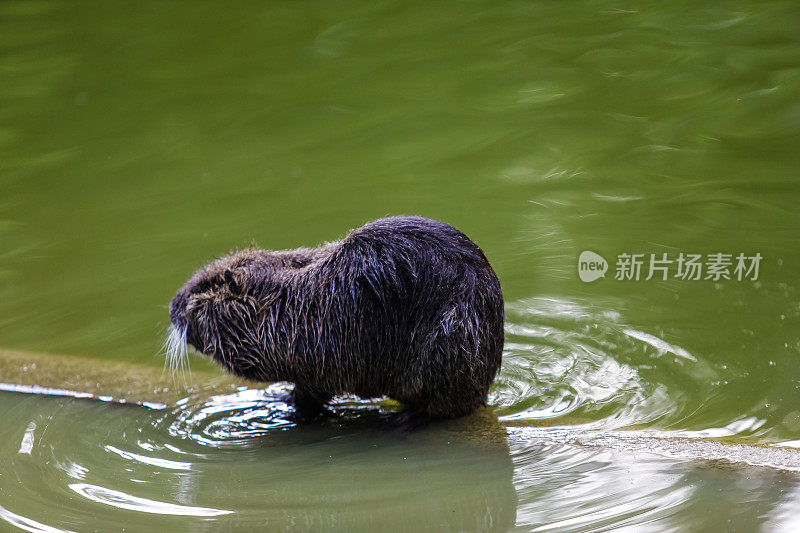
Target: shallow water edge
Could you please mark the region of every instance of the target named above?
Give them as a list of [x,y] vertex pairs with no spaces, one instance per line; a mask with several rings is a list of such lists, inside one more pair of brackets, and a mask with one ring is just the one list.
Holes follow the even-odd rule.
[[[194,372],[189,381],[154,368],[141,365],[103,362],[101,366],[91,359],[72,356],[27,353],[0,349],[0,391],[64,397],[130,405],[159,410],[174,409],[187,404],[190,397],[196,402],[206,403],[213,398],[227,398],[230,404],[260,397],[262,402],[278,401],[283,384],[274,384],[262,392],[258,386],[226,375],[202,370]],[[505,425],[504,429],[509,442],[546,445],[557,444],[590,448],[600,447],[628,453],[645,453],[682,461],[696,461],[714,467],[724,464],[734,467],[762,467],[800,474],[800,447],[793,442],[748,442],[743,439],[688,438],[677,432],[648,430],[609,430],[595,429],[576,420],[574,425],[562,424],[554,426],[543,420],[541,424]],[[487,442],[497,437],[498,431],[487,431],[492,426],[503,425],[490,408],[483,412],[455,421],[446,421],[452,427],[470,428],[469,437],[482,434]],[[346,398],[335,401],[339,408],[365,407],[393,411],[394,403],[390,400],[363,400]],[[487,422],[485,431],[480,430],[481,421]]]

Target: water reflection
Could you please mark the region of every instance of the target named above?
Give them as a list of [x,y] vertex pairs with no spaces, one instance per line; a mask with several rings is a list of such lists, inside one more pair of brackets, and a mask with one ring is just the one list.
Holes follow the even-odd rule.
[[79,495],[96,502],[112,506],[119,509],[124,509],[154,514],[160,514],[178,516],[190,516],[207,517],[225,515],[234,512],[225,510],[177,505],[138,497],[118,491],[99,486],[82,483],[73,483],[67,486]]
[[[27,438],[31,416],[37,421],[29,455],[0,449],[1,472],[13,472],[17,480],[0,475],[0,493],[9,513],[0,515],[11,523],[18,515],[54,527],[81,530],[75,525],[108,525],[119,519],[119,510],[139,512],[130,517],[130,527],[152,527],[154,514],[168,523],[188,525],[190,520],[215,521],[238,526],[280,529],[361,531],[383,530],[402,523],[415,530],[506,531],[515,524],[517,498],[512,481],[513,465],[503,428],[489,411],[475,417],[410,433],[394,424],[394,412],[374,403],[344,399],[334,406],[335,417],[317,424],[299,427],[287,420],[287,406],[277,399],[282,387],[276,384],[266,392],[248,389],[227,395],[188,398],[178,406],[158,411],[73,399],[60,399],[3,393],[2,401],[17,408],[7,426],[14,445]],[[44,502],[68,502],[70,510],[66,518]],[[48,480],[47,490],[28,494],[39,478]],[[76,431],[71,420],[94,420]]]
[[[734,512],[737,522],[752,527],[789,524],[798,518],[794,500],[800,485],[798,475],[778,470],[695,461],[700,453],[668,458],[641,436],[617,437],[611,432],[589,428],[507,428],[490,409],[461,420],[439,423],[411,434],[393,424],[394,411],[376,402],[342,398],[332,407],[336,417],[301,427],[288,422],[287,406],[278,399],[285,386],[273,385],[267,392],[251,389],[210,397],[189,397],[173,408],[157,410],[76,399],[2,393],[0,400],[14,412],[4,426],[10,438],[0,443],[0,519],[31,531],[55,531],[118,526],[122,510],[129,528],[216,529],[220,527],[268,527],[272,529],[367,531],[391,529],[473,531],[505,531],[515,526],[528,531],[577,531],[628,526],[640,531],[712,527],[720,517]],[[21,442],[28,443],[31,449],[18,451]],[[73,420],[88,421],[77,429]]]
[[628,528],[633,531],[695,530],[717,530],[733,523],[737,529],[756,530],[761,526],[788,523],[797,520],[796,507],[791,500],[800,485],[797,476],[768,469],[733,467],[725,465],[698,464],[691,461],[677,462],[661,457],[628,451],[558,444],[518,444],[511,446],[515,462],[515,483],[519,495],[518,522],[525,524],[525,530],[570,532]]

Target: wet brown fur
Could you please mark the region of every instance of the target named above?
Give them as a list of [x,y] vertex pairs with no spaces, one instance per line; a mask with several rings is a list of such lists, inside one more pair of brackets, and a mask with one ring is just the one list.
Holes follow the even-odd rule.
[[185,330],[187,341],[235,375],[258,382],[290,381],[295,384],[294,399],[299,409],[315,411],[335,395],[350,393],[365,397],[390,396],[415,412],[436,417],[463,416],[486,402],[489,387],[499,367],[503,343],[503,301],[499,281],[482,251],[466,235],[444,223],[420,217],[393,217],[376,220],[350,232],[344,239],[315,248],[275,251],[251,249],[232,253],[200,269],[178,292],[169,307],[173,326]]

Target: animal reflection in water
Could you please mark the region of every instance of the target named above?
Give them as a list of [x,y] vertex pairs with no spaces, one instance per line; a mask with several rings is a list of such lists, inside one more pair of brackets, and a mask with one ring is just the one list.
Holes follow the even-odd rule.
[[[235,468],[213,468],[207,480],[201,472],[194,483],[216,485],[219,494],[231,493],[229,500],[219,505],[231,509],[254,506],[224,520],[255,520],[268,514],[270,527],[278,529],[295,525],[318,530],[386,530],[408,522],[453,531],[506,531],[515,524],[517,501],[512,479],[513,467],[505,431],[490,409],[481,409],[468,417],[434,422],[411,432],[396,423],[397,412],[354,397],[338,400],[331,405],[332,415],[312,423],[295,424],[291,406],[283,401],[282,386],[277,383],[265,391],[247,389],[235,394],[213,397],[200,404],[180,406],[154,422],[172,438],[180,438],[183,451],[193,450],[204,457],[218,452],[225,462],[235,461]],[[246,482],[240,478],[243,468],[248,472]]]

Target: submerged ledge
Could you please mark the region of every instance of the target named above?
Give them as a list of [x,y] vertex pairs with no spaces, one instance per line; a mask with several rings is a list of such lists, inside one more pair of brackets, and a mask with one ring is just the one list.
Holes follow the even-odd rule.
[[223,394],[228,393],[248,384],[225,374],[204,370],[194,371],[186,377],[186,384],[180,376],[174,376],[156,367],[66,355],[40,354],[0,349],[0,390],[50,395],[68,396],[152,407],[170,405],[193,393]]
[[590,448],[603,448],[631,454],[645,453],[683,462],[699,462],[709,466],[734,468],[747,467],[760,467],[800,474],[800,449],[783,446],[779,443],[741,443],[675,436],[666,431],[646,430],[587,430],[576,426],[540,427],[507,427],[510,440],[535,444],[560,444]]
[[28,385],[8,383],[0,383],[0,391],[13,392],[18,392],[30,394],[39,394],[51,396],[63,396],[82,399],[92,399],[100,401],[136,405],[146,407],[153,409],[164,409],[168,406],[162,403],[143,401],[129,401],[124,398],[119,399],[106,395],[96,395],[89,393],[56,388],[44,387],[37,385]]
[[[164,409],[191,395],[211,395],[228,394],[254,385],[221,373],[205,370],[193,371],[185,384],[182,379],[154,367],[72,356],[29,353],[9,350],[0,350],[0,391],[61,396],[146,407],[152,409]],[[504,427],[509,441],[536,445],[559,444],[610,449],[625,453],[644,453],[681,461],[698,461],[718,467],[726,465],[732,468],[747,467],[760,467],[800,474],[800,449],[775,443],[742,443],[676,436],[667,431],[647,430],[608,430],[587,429],[579,425]],[[464,427],[473,427],[489,413],[481,412],[464,420]],[[483,420],[485,426],[495,426],[498,422],[495,416],[493,423]],[[490,432],[479,432],[488,442]],[[451,421],[453,430],[459,425],[458,421]]]

